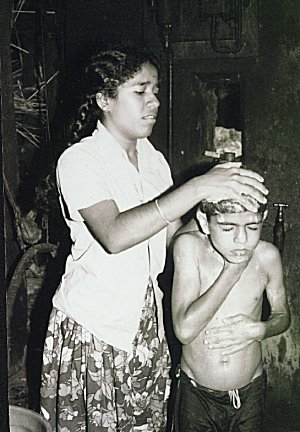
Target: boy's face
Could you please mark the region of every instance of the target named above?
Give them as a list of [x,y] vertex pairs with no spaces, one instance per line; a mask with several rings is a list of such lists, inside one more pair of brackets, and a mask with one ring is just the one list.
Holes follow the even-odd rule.
[[213,215],[207,223],[207,227],[211,240],[213,246],[226,260],[232,263],[241,263],[250,259],[260,239],[262,224],[266,214],[250,212],[233,213],[229,213]]

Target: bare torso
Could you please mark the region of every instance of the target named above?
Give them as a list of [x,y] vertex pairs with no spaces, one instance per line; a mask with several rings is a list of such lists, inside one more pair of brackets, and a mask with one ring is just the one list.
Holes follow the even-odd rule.
[[[208,328],[221,326],[224,318],[240,314],[246,315],[259,322],[261,318],[263,293],[266,285],[268,276],[260,257],[261,245],[265,242],[260,242],[255,251],[252,258],[237,284],[232,289],[221,306],[208,324],[193,341],[182,346],[181,368],[194,380],[205,387],[218,390],[232,390],[245,386],[262,373],[262,362],[261,343],[255,342],[246,348],[225,358],[221,354],[221,349],[210,349],[204,344],[205,332]],[[203,247],[204,236],[198,232],[191,235],[197,235],[199,247],[195,251],[197,258],[201,264],[201,274],[199,273],[199,280],[202,295],[209,288],[220,273],[221,269],[219,261],[212,251]]]

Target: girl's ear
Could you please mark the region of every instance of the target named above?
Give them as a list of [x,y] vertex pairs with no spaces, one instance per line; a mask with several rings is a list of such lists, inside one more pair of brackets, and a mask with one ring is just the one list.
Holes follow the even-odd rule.
[[104,112],[109,110],[110,100],[110,98],[106,96],[105,96],[101,93],[97,93],[96,96],[96,102],[97,104],[100,108]]
[[202,213],[199,208],[198,210],[197,208],[196,217],[204,234],[208,235],[210,234],[210,230],[209,230],[207,218],[206,214]]

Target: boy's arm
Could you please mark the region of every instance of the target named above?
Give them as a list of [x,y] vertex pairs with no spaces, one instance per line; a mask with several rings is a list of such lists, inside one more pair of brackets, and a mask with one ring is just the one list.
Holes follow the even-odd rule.
[[290,311],[288,303],[287,296],[283,280],[283,273],[281,257],[278,250],[275,246],[271,245],[267,259],[267,264],[269,272],[269,278],[266,290],[267,297],[271,308],[271,313],[267,321],[262,323],[264,327],[262,331],[262,340],[282,333],[289,328],[290,322]]
[[200,278],[200,262],[199,252],[201,239],[195,234],[190,233],[180,235],[175,239],[173,251],[174,261],[174,273],[172,293],[172,310],[173,324],[176,336],[184,344],[191,343],[208,324],[224,301],[230,291],[240,277],[247,264],[238,265],[228,263],[220,264],[220,273],[212,285],[203,293],[201,293]]
[[176,232],[181,228],[182,224],[182,223],[181,219],[176,219],[175,221],[170,224],[167,228],[167,246],[169,247],[174,238]]
[[265,264],[269,277],[266,288],[266,292],[271,310],[271,314],[266,322],[256,321],[249,317],[241,314],[236,316],[228,317],[223,320],[224,325],[214,328],[208,329],[205,343],[212,349],[223,349],[221,353],[225,356],[233,354],[245,348],[254,342],[259,342],[265,339],[282,333],[287,330],[290,324],[290,312],[286,292],[283,281],[283,274],[281,258],[279,252],[275,246],[268,244],[268,250],[263,251]]

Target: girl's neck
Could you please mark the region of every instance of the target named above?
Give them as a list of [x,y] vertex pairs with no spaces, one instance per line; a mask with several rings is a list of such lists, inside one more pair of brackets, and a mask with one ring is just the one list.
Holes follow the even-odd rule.
[[127,154],[129,160],[138,171],[138,154],[136,146],[133,148],[132,148],[128,151],[125,150]]
[[115,137],[118,141],[123,149],[126,153],[129,160],[135,167],[137,170],[138,168],[138,158],[137,145],[137,141],[133,141],[127,142],[122,141],[116,137]]
[[104,120],[102,120],[102,123],[108,131],[118,142],[126,153],[127,153],[128,157],[134,152],[136,152],[137,143],[137,139],[127,139],[119,133],[114,129],[111,128],[108,123]]
[[124,151],[127,153],[128,157],[129,157],[133,154],[137,152],[137,140],[133,141],[131,141],[125,142],[124,140],[122,141],[117,139]]

